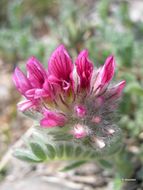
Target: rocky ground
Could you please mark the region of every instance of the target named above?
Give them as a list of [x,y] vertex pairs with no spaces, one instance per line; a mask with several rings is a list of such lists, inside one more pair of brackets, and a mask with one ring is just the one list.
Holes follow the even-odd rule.
[[40,164],[36,166],[34,165],[30,165],[22,162],[15,159],[11,159],[11,163],[9,163],[6,179],[1,183],[0,188],[2,190],[10,190],[8,189],[17,190],[32,190],[30,189],[37,190],[50,190],[92,190],[96,189],[99,190],[110,189],[110,190],[114,189],[113,187],[113,183],[111,182],[111,178],[112,176],[107,172],[98,167],[93,163],[89,163],[76,170],[68,172],[58,172],[59,168],[64,167],[62,166],[66,163],[58,163]]

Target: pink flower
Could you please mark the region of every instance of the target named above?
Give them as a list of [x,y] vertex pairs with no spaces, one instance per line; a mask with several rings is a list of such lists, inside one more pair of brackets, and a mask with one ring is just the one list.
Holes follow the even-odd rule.
[[[72,133],[74,137],[78,139],[90,138],[93,143],[100,145],[97,147],[104,147],[106,143],[104,141],[111,135],[108,131],[114,131],[112,135],[116,134],[115,124],[112,119],[117,108],[117,103],[122,95],[122,92],[125,86],[125,81],[122,81],[116,85],[111,85],[110,83],[113,77],[115,70],[115,60],[113,56],[109,56],[106,60],[103,66],[98,69],[94,68],[93,64],[89,59],[87,50],[83,50],[78,56],[74,65],[67,51],[63,45],[60,45],[53,53],[49,59],[47,71],[36,58],[32,57],[28,60],[26,65],[27,71],[27,76],[18,68],[15,69],[13,76],[13,80],[18,91],[27,99],[17,105],[21,111],[32,110],[32,113],[40,113],[41,117],[39,120],[40,125],[47,128],[52,127],[61,127],[68,126],[70,130],[66,133]],[[101,136],[97,137],[99,133]]]

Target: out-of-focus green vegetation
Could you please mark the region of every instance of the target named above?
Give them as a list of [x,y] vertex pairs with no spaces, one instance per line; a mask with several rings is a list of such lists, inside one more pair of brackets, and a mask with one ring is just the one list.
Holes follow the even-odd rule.
[[[88,2],[79,0],[70,1],[46,0],[36,1],[28,0],[1,0],[0,4],[3,11],[0,14],[0,57],[7,63],[11,64],[18,63],[18,61],[25,60],[31,55],[35,55],[46,64],[46,61],[51,51],[60,43],[64,43],[74,58],[79,51],[87,47],[91,58],[97,66],[104,63],[105,58],[110,54],[114,54],[117,62],[117,73],[114,80],[120,80],[125,79],[127,83],[122,103],[121,104],[119,112],[120,120],[119,124],[123,131],[123,139],[124,149],[117,156],[115,160],[110,160],[113,165],[112,169],[116,171],[115,178],[115,186],[122,186],[122,183],[117,180],[118,176],[127,178],[132,177],[135,172],[135,168],[139,165],[140,166],[137,173],[138,179],[140,181],[143,177],[143,169],[141,166],[143,162],[143,45],[143,21],[132,21],[130,17],[129,10],[130,5],[128,1],[115,1],[111,0],[89,1]],[[102,165],[106,167],[106,163]]]

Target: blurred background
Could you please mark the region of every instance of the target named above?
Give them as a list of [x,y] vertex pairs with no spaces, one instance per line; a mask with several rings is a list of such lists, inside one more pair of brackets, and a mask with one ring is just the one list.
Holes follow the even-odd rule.
[[[25,63],[29,56],[34,55],[47,67],[47,61],[51,53],[60,43],[64,43],[74,60],[80,50],[87,48],[91,58],[97,67],[104,63],[105,58],[112,53],[115,57],[117,66],[114,81],[126,80],[127,84],[124,92],[124,96],[119,109],[119,115],[120,119],[118,125],[123,129],[123,140],[124,148],[117,158],[108,163],[106,160],[98,166],[91,162],[75,172],[64,174],[55,174],[55,166],[45,166],[45,164],[37,166],[29,165],[24,165],[23,174],[20,179],[18,177],[20,170],[16,168],[18,164],[13,164],[9,165],[10,160],[5,164],[0,173],[0,189],[5,190],[9,190],[11,186],[13,190],[29,190],[27,186],[33,187],[33,190],[37,190],[39,184],[41,190],[65,190],[75,189],[82,190],[109,190],[142,190],[143,188],[143,92],[143,0],[137,0],[66,0],[0,0],[0,159],[2,160],[10,149],[32,124],[32,121],[21,114],[17,113],[16,104],[21,98],[12,83],[12,72],[18,64],[23,70],[25,67]],[[45,175],[49,176],[54,175],[53,180],[53,186],[49,186],[45,187],[41,181],[34,187],[32,181],[36,172],[41,176]],[[57,179],[63,180],[64,186],[60,188],[58,184]],[[28,175],[32,176],[27,182],[25,179]],[[21,184],[23,180],[25,184]]]

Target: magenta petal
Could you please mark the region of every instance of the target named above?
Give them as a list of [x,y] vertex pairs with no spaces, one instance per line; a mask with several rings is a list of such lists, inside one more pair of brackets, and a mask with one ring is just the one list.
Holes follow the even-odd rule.
[[37,89],[35,90],[35,94],[34,98],[37,99],[44,97],[42,98],[46,97],[49,97],[49,93],[47,92],[43,89]]
[[53,53],[50,58],[48,65],[48,71],[49,75],[55,76],[57,78],[61,80],[66,80],[66,81],[70,80],[70,75],[73,69],[73,65],[71,59],[63,45],[60,45]]
[[106,60],[104,65],[102,66],[104,67],[99,68],[96,79],[94,86],[94,91],[97,93],[95,94],[101,93],[106,89],[109,84],[109,83],[113,77],[115,69],[115,61],[113,56],[109,56]]
[[52,82],[47,79],[47,81],[46,79],[44,85],[43,83],[43,88],[44,92],[43,93],[43,97],[46,97],[47,94],[49,98],[50,97],[52,100],[56,95],[58,90],[57,90],[59,87],[60,86],[56,84],[56,85],[52,83]]
[[27,75],[29,80],[33,87],[36,87],[41,88],[47,76],[46,71],[42,65],[35,57],[31,57],[27,62],[26,66],[27,68]]
[[31,99],[36,99],[34,100],[39,99],[43,97],[48,97],[49,95],[50,94],[43,89],[40,89],[36,88],[38,89],[34,88],[36,89],[31,89],[27,91],[26,91],[25,95],[27,98],[33,100]]
[[33,102],[29,100],[25,100],[17,104],[18,110],[22,111],[23,112],[33,107],[34,106],[36,105],[34,104],[33,103]]
[[45,118],[40,121],[40,125],[47,128],[56,127],[58,126],[57,121],[56,121],[52,119],[49,119]]
[[62,82],[62,86],[63,90],[68,91],[68,90],[70,87],[71,86],[70,83],[64,80]]
[[52,75],[49,75],[48,79],[49,83],[53,85],[54,88],[55,86],[56,90],[60,90],[59,89],[60,86],[63,90],[67,91],[71,86],[70,82],[68,82],[65,80],[60,80],[56,77]]
[[93,70],[93,65],[91,61],[89,60],[88,56],[88,52],[87,50],[83,50],[79,55],[76,61],[76,66],[77,72],[80,78],[80,87],[83,88],[88,88],[90,84],[91,77]]
[[26,91],[30,89],[31,87],[31,85],[29,81],[23,72],[17,67],[14,72],[13,77],[13,81],[16,87],[20,93],[24,95]]
[[35,95],[35,89],[29,89],[31,90],[27,90],[25,94],[25,96],[29,99],[33,99]]
[[48,77],[48,81],[52,84],[60,84],[61,82],[58,78],[53,75],[49,75]]
[[126,82],[127,81],[121,81],[121,82],[116,85],[115,87],[114,85],[115,91],[119,96],[121,94],[125,86]]
[[101,79],[101,83],[104,85],[110,82],[110,81],[113,77],[115,69],[115,61],[113,56],[109,56],[106,60],[105,63],[100,71],[99,76]]
[[120,97],[125,86],[126,82],[124,81],[122,81],[110,89],[109,90],[111,95],[115,97]]
[[46,127],[50,127],[63,126],[65,123],[66,119],[64,115],[58,113],[47,111],[45,113],[44,111],[45,118],[43,118],[40,122],[41,126]]

